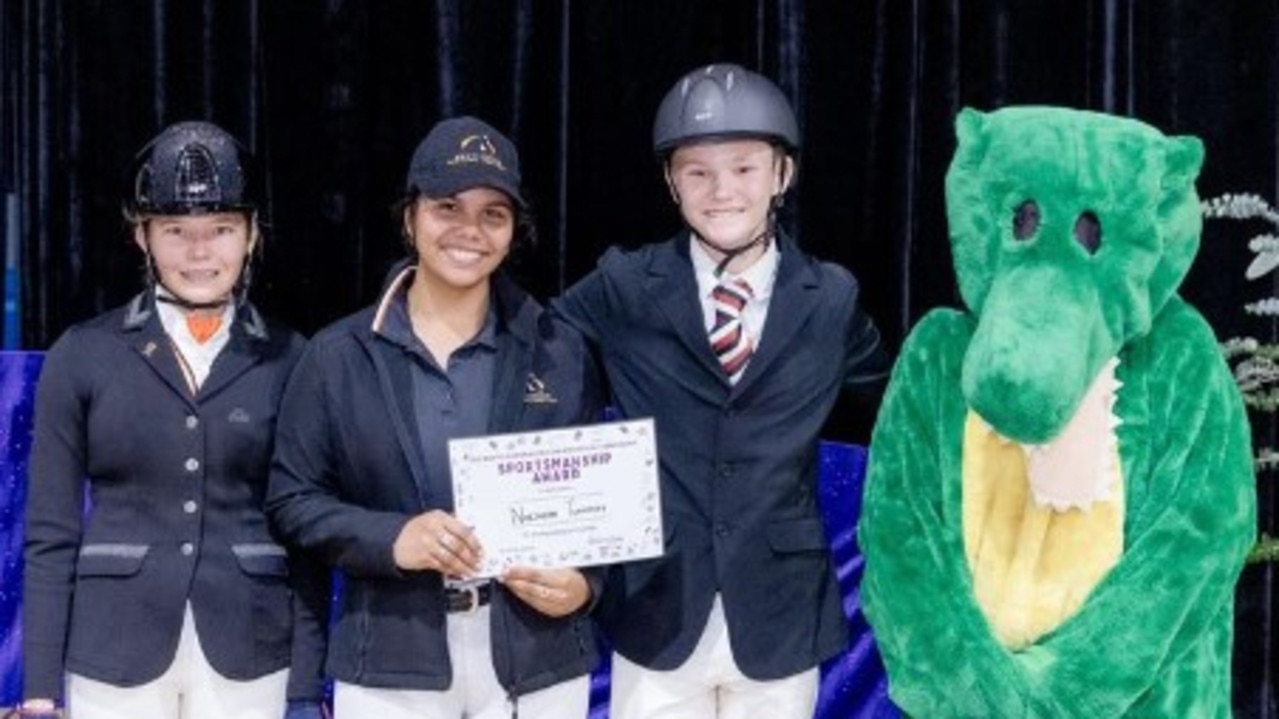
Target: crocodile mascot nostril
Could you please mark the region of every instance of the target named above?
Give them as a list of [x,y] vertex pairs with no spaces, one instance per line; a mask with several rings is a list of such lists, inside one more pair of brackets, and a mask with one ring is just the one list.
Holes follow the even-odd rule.
[[965,109],[957,119],[958,147],[946,180],[948,220],[959,287],[968,311],[934,310],[914,328],[900,356],[873,438],[860,538],[867,562],[861,597],[889,671],[891,696],[907,714],[920,717],[1229,717],[1233,589],[1255,534],[1255,490],[1247,418],[1209,325],[1176,292],[1197,251],[1202,220],[1194,182],[1203,159],[1203,145],[1193,137],[1169,137],[1136,120],[1052,107],[1013,107],[987,114]]

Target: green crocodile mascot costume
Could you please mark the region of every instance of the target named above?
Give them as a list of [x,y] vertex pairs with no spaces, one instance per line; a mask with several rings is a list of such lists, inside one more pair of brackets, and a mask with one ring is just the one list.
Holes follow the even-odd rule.
[[888,668],[891,698],[910,716],[996,718],[1229,717],[1233,590],[1255,532],[1255,489],[1248,424],[1242,404],[1209,325],[1176,292],[1197,250],[1202,219],[1194,182],[1203,158],[1202,144],[1193,137],[1168,137],[1139,121],[1052,107],[1014,107],[986,114],[966,109],[957,119],[958,147],[946,181],[948,221],[960,291],[968,311],[934,310],[915,327],[903,347],[873,436],[860,541],[867,561],[860,596]]

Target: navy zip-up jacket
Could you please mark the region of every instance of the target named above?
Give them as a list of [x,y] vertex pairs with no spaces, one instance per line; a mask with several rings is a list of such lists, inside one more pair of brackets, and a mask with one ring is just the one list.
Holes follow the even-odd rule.
[[[441,574],[432,571],[406,572],[394,565],[393,544],[407,521],[430,509],[453,510],[430,505],[422,489],[429,486],[420,445],[407,350],[376,333],[377,310],[391,300],[388,295],[377,304],[318,332],[296,370],[283,402],[268,501],[271,517],[288,541],[318,554],[344,574],[344,590],[330,639],[327,670],[337,680],[370,687],[443,691],[451,685],[452,675],[445,628],[445,601]],[[594,364],[580,335],[560,320],[553,320],[540,305],[500,273],[493,278],[493,298],[498,315],[496,373],[489,432],[496,433],[545,429],[594,422],[600,417],[603,399]],[[498,585],[495,589],[491,612],[494,668],[500,682],[512,696],[527,693],[591,671],[599,659],[589,606],[566,618],[549,618],[523,603]],[[595,598],[602,592],[601,570],[585,571]]]

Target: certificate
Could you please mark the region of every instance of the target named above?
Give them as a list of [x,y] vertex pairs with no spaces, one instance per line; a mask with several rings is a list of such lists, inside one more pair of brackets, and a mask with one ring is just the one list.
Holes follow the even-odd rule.
[[449,446],[456,517],[473,528],[485,551],[477,576],[494,577],[511,565],[551,568],[597,565],[660,556],[664,549],[654,426],[650,419],[451,440]]

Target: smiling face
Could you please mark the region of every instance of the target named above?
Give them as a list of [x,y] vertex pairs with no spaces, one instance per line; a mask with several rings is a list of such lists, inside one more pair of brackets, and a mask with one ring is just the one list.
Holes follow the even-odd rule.
[[216,303],[229,301],[256,239],[251,220],[242,213],[215,213],[206,215],[154,216],[138,224],[135,230],[135,240],[141,249],[149,255],[160,284],[178,298],[194,304]]
[[490,277],[509,253],[516,225],[516,214],[512,200],[503,192],[485,187],[476,187],[445,198],[419,197],[405,209],[405,229],[418,255],[418,278],[434,288],[464,291],[482,288],[486,291]]
[[781,154],[770,144],[761,140],[735,140],[687,145],[675,150],[668,163],[667,178],[685,220],[693,230],[714,247],[730,250],[746,245],[766,231],[773,196],[782,192],[790,174],[790,160]]

